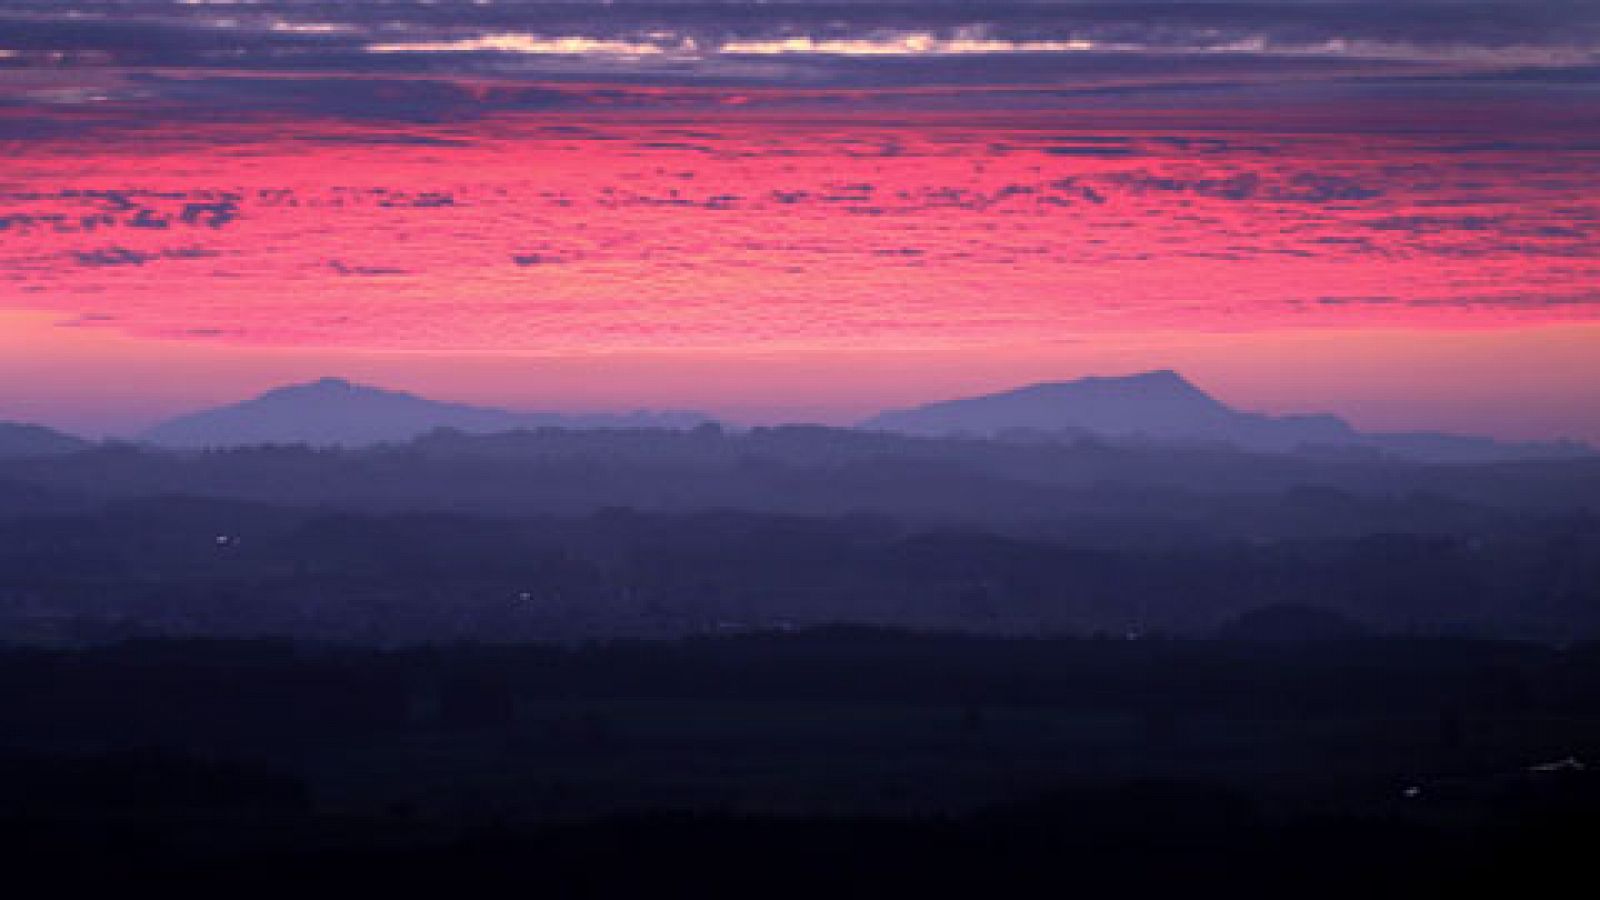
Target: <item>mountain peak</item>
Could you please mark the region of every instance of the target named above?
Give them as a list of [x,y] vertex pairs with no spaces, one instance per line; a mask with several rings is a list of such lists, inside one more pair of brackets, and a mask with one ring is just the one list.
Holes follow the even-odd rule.
[[1175,370],[1168,368],[1163,368],[1131,373],[1124,375],[1098,376],[1090,376],[1078,380],[1085,381],[1117,381],[1140,382],[1173,382],[1190,383],[1182,375]]
[[146,441],[177,446],[230,446],[273,443],[356,446],[413,439],[440,427],[471,433],[499,432],[542,427],[589,428],[687,428],[709,420],[699,413],[640,412],[625,414],[530,413],[433,400],[407,392],[360,384],[341,377],[328,376],[312,381],[278,387],[242,402],[182,416],[157,425],[144,433]]
[[90,447],[87,441],[38,425],[0,421],[0,458],[61,455]]
[[866,423],[870,427],[928,433],[953,432],[992,433],[1014,428],[1049,430],[1078,429],[1111,434],[1213,434],[1226,425],[1237,414],[1171,369],[1158,369],[1124,375],[1087,377],[1068,381],[1038,383],[1007,391],[886,413]]
[[328,376],[311,381],[289,384],[270,389],[252,399],[244,401],[241,405],[261,404],[302,406],[308,408],[323,404],[330,409],[348,407],[352,404],[384,403],[389,404],[430,403],[409,393],[362,384],[340,377]]
[[1171,384],[1195,387],[1190,381],[1173,369],[1157,369],[1118,377],[1114,376],[1102,380],[1119,380],[1131,382],[1155,384]]
[[1164,439],[1226,441],[1254,447],[1288,447],[1300,442],[1337,441],[1353,433],[1346,424],[1335,418],[1278,419],[1235,410],[1206,393],[1175,370],[1164,368],[1124,375],[1087,377],[1069,381],[1036,384],[1008,391],[885,413],[866,423],[868,427],[927,434],[954,433],[994,434],[1012,429],[1029,429],[1050,432],[1086,431],[1110,436],[1137,435]]
[[344,378],[333,376],[326,376],[312,381],[286,385],[267,391],[265,395],[341,394],[358,392],[389,393],[380,389],[356,383]]
[[1092,376],[1066,381],[1045,383],[1034,387],[1047,387],[1051,389],[1084,393],[1111,391],[1123,391],[1183,393],[1202,396],[1210,400],[1208,395],[1177,371],[1170,369],[1159,369],[1122,375]]

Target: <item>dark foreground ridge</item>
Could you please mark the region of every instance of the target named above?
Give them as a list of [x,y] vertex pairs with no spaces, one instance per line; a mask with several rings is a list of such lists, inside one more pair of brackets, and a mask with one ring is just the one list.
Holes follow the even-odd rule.
[[12,878],[44,873],[56,886],[158,884],[198,890],[334,886],[344,889],[520,887],[569,896],[794,896],[1013,891],[1029,886],[1133,896],[1453,896],[1461,890],[1548,890],[1589,864],[1579,845],[1600,823],[1594,760],[1600,733],[1600,652],[1501,642],[1352,640],[1292,646],[1244,641],[1018,640],[839,628],[683,641],[372,650],[281,642],[140,642],[82,650],[0,651],[4,745],[0,752],[0,853]]

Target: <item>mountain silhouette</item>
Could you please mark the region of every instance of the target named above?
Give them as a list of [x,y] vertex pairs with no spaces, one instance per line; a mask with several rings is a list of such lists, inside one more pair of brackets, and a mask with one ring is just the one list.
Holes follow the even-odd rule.
[[76,452],[92,446],[86,441],[39,425],[0,422],[0,458],[12,458],[52,456]]
[[998,393],[932,403],[908,409],[886,411],[860,424],[863,428],[929,436],[960,435],[991,437],[1021,433],[1226,443],[1250,450],[1275,452],[1301,450],[1368,450],[1436,461],[1465,462],[1581,456],[1593,451],[1575,442],[1507,443],[1488,438],[1428,432],[1395,434],[1361,432],[1337,416],[1325,414],[1270,415],[1237,410],[1213,398],[1175,371],[1165,369],[1128,375],[1036,384]]
[[1010,430],[1079,431],[1109,436],[1141,436],[1166,439],[1219,440],[1255,447],[1290,447],[1304,442],[1349,440],[1357,432],[1335,416],[1296,416],[1276,417],[1237,411],[1218,401],[1172,370],[1160,370],[1118,377],[1090,377],[1072,381],[1043,383],[989,395],[933,403],[909,409],[885,412],[862,424],[866,428],[923,434],[969,433],[988,436]]
[[[1576,442],[1508,443],[1487,438],[1429,432],[1373,433],[1359,431],[1338,417],[1324,414],[1272,415],[1237,410],[1212,397],[1175,371],[1160,370],[1129,375],[1036,384],[1003,392],[884,412],[860,424],[864,429],[927,436],[1021,437],[1055,439],[1094,437],[1185,443],[1223,443],[1249,450],[1272,452],[1383,453],[1431,461],[1472,462],[1586,456],[1594,451]],[[520,412],[491,407],[436,401],[408,393],[358,384],[336,377],[282,387],[242,402],[177,417],[147,430],[139,438],[150,443],[176,447],[294,444],[359,446],[408,441],[438,429],[475,433],[493,433],[550,427],[576,430],[645,428],[685,430],[713,420],[701,413],[680,411],[605,413]],[[69,452],[87,446],[77,439],[32,426],[0,426],[0,456]]]
[[339,378],[324,378],[314,382],[281,387],[244,402],[181,416],[149,428],[140,437],[147,442],[180,447],[255,445],[259,444],[366,445],[409,440],[439,428],[480,433],[549,427],[583,429],[620,428],[689,428],[710,420],[694,412],[570,413],[523,412],[430,400],[417,395],[358,384]]

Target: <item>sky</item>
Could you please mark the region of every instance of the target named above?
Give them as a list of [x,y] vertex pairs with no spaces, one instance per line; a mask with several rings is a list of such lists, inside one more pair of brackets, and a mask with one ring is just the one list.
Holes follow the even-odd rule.
[[1337,412],[1363,427],[1600,440],[1600,3],[1390,0],[1384,2],[790,3],[237,0],[0,0],[0,416],[92,433],[125,433],[170,414],[322,375],[341,375],[440,397],[532,409],[699,408],[739,421],[853,421],[879,408],[1083,375],[1175,367],[1224,400],[1252,410]]

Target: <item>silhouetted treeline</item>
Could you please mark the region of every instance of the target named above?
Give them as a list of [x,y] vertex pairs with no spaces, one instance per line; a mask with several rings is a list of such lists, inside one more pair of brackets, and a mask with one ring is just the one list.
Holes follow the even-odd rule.
[[576,644],[448,644],[386,650],[285,641],[145,640],[69,650],[12,646],[0,651],[0,668],[9,691],[2,710],[10,736],[31,733],[112,735],[246,732],[370,731],[433,719],[490,725],[512,721],[517,700],[618,700],[661,699],[1026,707],[1118,714],[1162,708],[1191,714],[1280,717],[1429,715],[1446,706],[1464,714],[1600,717],[1600,643],[1558,648],[1536,643],[1434,638],[1356,638],[1297,643],[1238,640],[1004,638],[852,626],[659,641],[622,640]]

